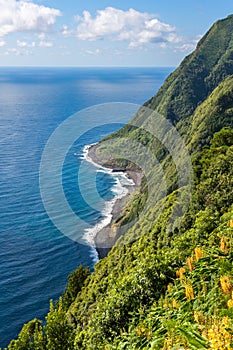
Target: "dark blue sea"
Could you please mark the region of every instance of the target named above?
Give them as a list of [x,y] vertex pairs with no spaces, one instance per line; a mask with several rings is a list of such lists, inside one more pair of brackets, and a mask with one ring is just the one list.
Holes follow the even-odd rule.
[[[24,323],[35,317],[42,319],[48,311],[50,298],[56,300],[65,288],[68,274],[80,264],[87,265],[92,269],[96,260],[96,253],[91,245],[84,245],[58,230],[46,211],[41,197],[39,173],[42,155],[47,142],[53,133],[63,122],[76,113],[95,105],[120,102],[142,104],[156,92],[172,69],[168,68],[1,68],[0,73],[0,223],[0,347],[6,346],[12,338],[16,337]],[[121,187],[117,178],[106,172],[100,171],[90,163],[86,163],[79,176],[79,183],[83,187],[81,193],[77,179],[77,173],[80,161],[83,157],[83,146],[100,141],[102,137],[120,128],[121,124],[107,123],[100,127],[93,128],[88,117],[79,117],[80,131],[84,123],[87,130],[79,139],[75,141],[64,159],[62,183],[66,199],[73,211],[78,212],[84,223],[89,223],[94,228],[105,219],[103,201],[98,204],[98,198],[92,198],[92,185],[89,180],[96,174],[96,186],[101,198],[105,201],[111,201],[114,196],[119,194]],[[62,221],[65,215],[61,204],[55,215]],[[89,197],[94,209],[84,201],[82,193]],[[85,234],[85,227],[80,220],[79,235]],[[48,189],[53,196],[53,184]],[[69,216],[64,219],[69,227]]]

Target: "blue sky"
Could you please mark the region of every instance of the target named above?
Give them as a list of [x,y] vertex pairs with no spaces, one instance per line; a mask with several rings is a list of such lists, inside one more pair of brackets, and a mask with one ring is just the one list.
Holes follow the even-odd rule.
[[127,1],[119,0],[110,2],[106,0],[77,1],[71,0],[60,1],[52,0],[0,0],[0,66],[7,66],[143,66],[176,66],[188,54],[195,48],[197,42],[215,21],[233,13],[233,5],[232,0],[185,0],[143,0]]

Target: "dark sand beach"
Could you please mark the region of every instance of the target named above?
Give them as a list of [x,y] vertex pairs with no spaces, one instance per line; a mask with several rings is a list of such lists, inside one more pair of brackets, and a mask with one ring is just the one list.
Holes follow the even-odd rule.
[[140,189],[143,174],[139,172],[122,169],[115,167],[108,167],[108,164],[101,162],[101,161],[96,154],[96,150],[99,144],[95,144],[87,147],[86,149],[87,153],[86,156],[86,160],[91,162],[97,166],[102,166],[106,168],[111,169],[113,174],[116,173],[124,173],[129,179],[133,180],[133,184],[124,186],[127,190],[127,194],[119,198],[117,198],[113,206],[111,214],[112,215],[111,222],[106,226],[99,231],[97,233],[94,239],[95,245],[100,259],[101,258],[105,257],[111,248],[114,244],[116,239],[116,230],[114,226],[115,220],[122,215],[125,207],[132,197],[134,193]]

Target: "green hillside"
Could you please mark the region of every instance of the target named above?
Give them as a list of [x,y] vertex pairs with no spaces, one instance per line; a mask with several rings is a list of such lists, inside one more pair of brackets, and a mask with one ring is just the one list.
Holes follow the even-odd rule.
[[[80,267],[70,275],[66,291],[56,304],[51,303],[45,324],[35,319],[24,326],[17,340],[13,340],[8,347],[9,350],[89,350],[152,349],[156,350],[195,349],[233,349],[233,161],[233,15],[226,19],[217,22],[200,41],[195,51],[184,60],[176,71],[169,76],[160,91],[144,105],[162,114],[175,125],[182,136],[191,156],[193,171],[193,185],[191,202],[179,226],[172,226],[169,220],[174,209],[186,199],[184,194],[189,184],[183,183],[181,189],[178,185],[176,165],[165,146],[149,134],[131,126],[127,126],[104,140],[114,140],[111,147],[120,146],[119,137],[125,136],[142,144],[158,157],[166,178],[167,186],[166,195],[157,196],[157,173],[152,163],[148,168],[148,177],[143,179],[141,189],[135,194],[122,215],[116,223],[114,229],[120,231],[125,223],[130,223],[127,231],[110,251],[107,256],[96,264],[94,273],[90,274],[87,268]],[[134,165],[120,159],[118,165],[133,169]],[[101,143],[97,152],[101,158],[106,150]],[[143,210],[149,200],[149,209]],[[140,118],[141,110],[135,118]]]
[[199,42],[196,49],[192,54],[185,58],[179,67],[169,76],[160,90],[148,103],[149,107],[156,110],[163,115],[175,123],[180,120],[191,116],[197,106],[206,99],[206,98],[222,80],[233,73],[233,35],[233,17],[232,15],[227,18],[216,22],[203,38]]
[[219,84],[218,86],[211,94],[196,110],[193,115],[190,119],[190,123],[191,127],[187,131],[186,138],[190,145],[190,150],[194,151],[199,150],[206,144],[209,144],[214,133],[214,132],[219,131],[222,127],[227,126],[233,126],[233,122],[232,118],[233,112],[233,92],[232,88],[233,80],[233,76],[229,76],[229,77]]

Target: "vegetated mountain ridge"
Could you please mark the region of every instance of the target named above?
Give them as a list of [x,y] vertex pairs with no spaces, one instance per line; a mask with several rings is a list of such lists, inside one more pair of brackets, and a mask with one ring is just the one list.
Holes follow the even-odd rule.
[[159,92],[150,100],[145,104],[154,109],[175,123],[180,120],[191,116],[198,105],[205,100],[208,95],[217,87],[220,82],[233,73],[233,14],[225,19],[215,23],[199,42],[195,51],[184,59],[180,66],[168,77]]
[[[223,20],[217,22],[200,41],[195,51],[184,60],[176,71],[169,76],[160,90],[146,105],[164,115],[175,125],[182,135],[191,153],[194,175],[194,184],[192,200],[180,226],[174,231],[167,229],[170,214],[176,202],[179,189],[171,185],[167,196],[162,198],[147,212],[140,215],[138,221],[130,227],[126,234],[107,256],[96,265],[94,273],[90,275],[87,268],[80,267],[70,276],[66,290],[57,305],[51,304],[44,326],[39,320],[34,320],[24,326],[17,340],[11,342],[8,349],[66,350],[81,349],[159,349],[232,349],[233,335],[233,198],[232,194],[233,180],[233,59],[233,15]],[[156,154],[160,154],[161,163],[164,167],[166,176],[171,183],[175,182],[173,173],[174,169],[166,152],[148,136],[140,134],[140,131],[125,127],[111,138],[124,134],[149,143],[151,149],[155,148]],[[146,195],[146,183],[143,182],[141,192],[137,193],[127,207],[123,217],[130,221],[142,209]],[[129,237],[139,232],[139,239],[124,245]],[[155,220],[158,208],[162,206],[163,210],[160,216]]]

